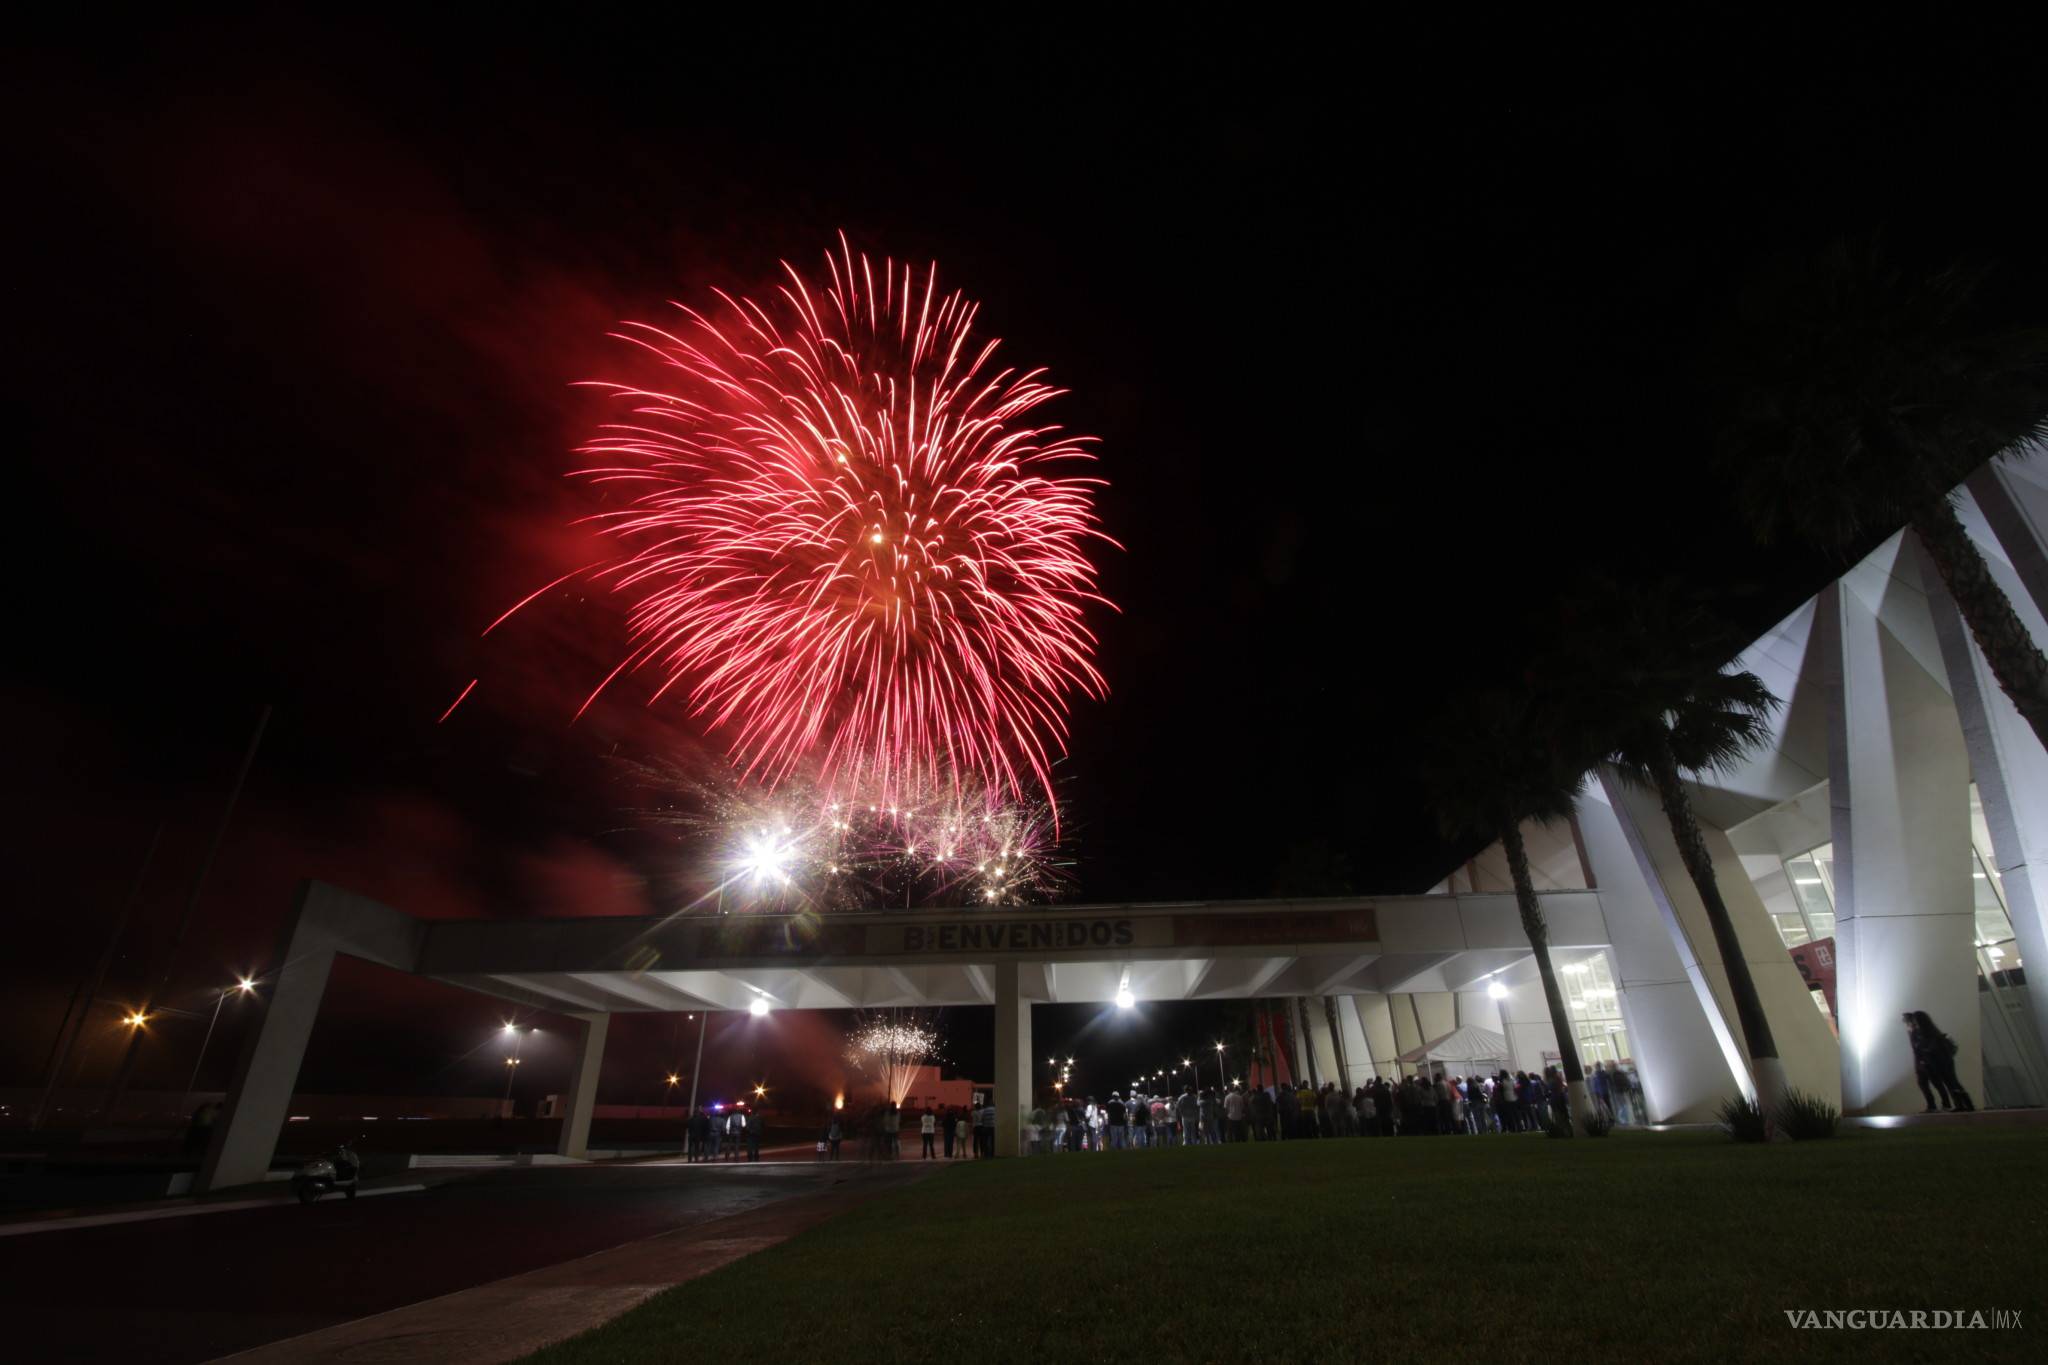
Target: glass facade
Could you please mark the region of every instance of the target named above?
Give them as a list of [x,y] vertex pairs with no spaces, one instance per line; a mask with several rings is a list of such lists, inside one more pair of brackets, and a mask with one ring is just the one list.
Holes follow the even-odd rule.
[[1630,1050],[1619,1002],[1619,994],[1604,951],[1580,961],[1561,963],[1560,979],[1582,1064],[1589,1066],[1597,1062],[1630,1062]]
[[1773,918],[1787,949],[1835,935],[1832,844],[1824,844],[1806,853],[1784,861],[1795,904],[1795,910],[1775,913]]

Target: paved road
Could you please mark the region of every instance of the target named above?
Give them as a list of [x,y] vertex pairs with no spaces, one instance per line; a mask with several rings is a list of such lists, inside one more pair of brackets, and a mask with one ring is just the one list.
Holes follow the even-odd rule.
[[17,1360],[90,1359],[129,1363],[199,1361],[556,1263],[672,1229],[740,1213],[841,1181],[857,1171],[802,1161],[759,1165],[537,1168],[466,1175],[421,1192],[0,1237],[0,1353]]

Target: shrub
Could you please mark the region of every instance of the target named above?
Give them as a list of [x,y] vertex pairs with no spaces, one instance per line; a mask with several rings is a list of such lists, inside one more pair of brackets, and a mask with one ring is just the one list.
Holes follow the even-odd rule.
[[1720,1107],[1719,1116],[1724,1129],[1736,1142],[1765,1142],[1768,1136],[1764,1116],[1759,1107],[1745,1096],[1739,1095],[1724,1102]]
[[1831,1139],[1835,1134],[1839,1112],[1835,1107],[1819,1097],[1794,1089],[1787,1092],[1776,1111],[1777,1125],[1791,1140]]

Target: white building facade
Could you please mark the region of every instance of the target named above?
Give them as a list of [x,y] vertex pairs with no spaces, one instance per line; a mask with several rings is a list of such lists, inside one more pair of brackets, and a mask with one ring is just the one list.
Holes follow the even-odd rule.
[[[1924,1107],[1900,1015],[1922,1009],[1958,1043],[1957,1074],[1980,1108],[2048,1102],[2048,1019],[2029,997],[2024,965],[2048,950],[2048,755],[1998,685],[1926,553],[1909,531],[1896,534],[1745,650],[1733,666],[1757,673],[1783,701],[1769,744],[1733,771],[1694,777],[1690,787],[1726,901],[1792,1084],[1857,1114],[1902,1114]],[[1570,831],[1530,831],[1545,843],[1538,869],[1549,889],[1598,888],[1611,938],[1592,971],[1567,965],[1566,982],[1600,980],[1599,987],[1571,991],[1574,1020],[1619,999],[1619,1016],[1579,1030],[1600,1057],[1599,1032],[1612,1029],[1637,1065],[1654,1115],[1675,1121],[1705,1117],[1733,1087],[1751,1089],[1719,954],[1656,797],[1622,785],[1607,771],[1584,792]],[[1985,466],[1957,494],[1961,521],[2036,642],[2048,648],[2048,454]],[[1533,981],[1518,981],[1501,1011],[1507,1030],[1548,1031]],[[1490,850],[1438,888],[1466,892],[1506,885],[1497,850]]]

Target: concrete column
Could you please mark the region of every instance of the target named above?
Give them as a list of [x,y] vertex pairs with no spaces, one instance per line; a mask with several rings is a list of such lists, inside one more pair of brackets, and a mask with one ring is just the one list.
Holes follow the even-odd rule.
[[1828,679],[1830,798],[1837,922],[1836,936],[1843,1106],[1849,1114],[1915,1113],[1922,1107],[1901,1012],[1923,1008],[1958,1042],[1957,1072],[1973,1095],[1982,1091],[1967,790],[1970,764],[1957,717],[1946,691],[1906,642],[1930,628],[1923,587],[1912,572],[1918,544],[1910,541],[1888,572],[1859,573],[1829,586],[1819,600],[1814,631],[1833,646],[1837,673]]
[[1345,1083],[1347,1091],[1354,1090],[1375,1076],[1374,1051],[1360,1010],[1361,998],[1352,994],[1335,998],[1335,1002],[1347,1065]]
[[1629,1042],[1653,1122],[1711,1122],[1722,1101],[1748,1089],[1746,1067],[1705,976],[1668,902],[1656,895],[1648,878],[1657,869],[1611,805],[1607,786],[1612,774],[1605,774],[1579,798],[1577,822],[1588,862],[1597,882]]
[[1342,1017],[1337,1009],[1334,997],[1326,995],[1320,997],[1321,1017],[1331,1041],[1334,1072],[1332,1078],[1348,1095],[1351,1085],[1351,1068]]
[[260,991],[264,1007],[258,1023],[247,1035],[199,1175],[198,1188],[204,1191],[263,1181],[284,1124],[302,1059],[338,951],[408,972],[416,965],[424,924],[376,902],[319,882],[304,882]]
[[[1386,997],[1389,1005],[1389,1019],[1393,1036],[1393,1050],[1391,1055],[1397,1058],[1427,1042],[1413,995],[1405,992],[1391,994]],[[1401,1073],[1397,1061],[1394,1074],[1398,1077]]]
[[1302,999],[1302,1010],[1307,1024],[1312,1063],[1315,1069],[1317,1089],[1327,1082],[1341,1081],[1344,1075],[1342,1059],[1332,1035],[1329,1012],[1325,1008],[1325,996],[1313,996]]
[[262,1016],[247,1039],[197,1182],[206,1191],[264,1180],[283,1127],[306,1046],[315,1022],[336,954],[330,949],[288,958],[270,982]]
[[[1638,863],[1638,871],[1672,934],[1672,943],[1732,1077],[1752,1096],[1754,1089],[1727,984],[1726,971],[1702,903],[1681,858],[1662,806],[1654,793],[1631,788],[1603,771],[1601,787]],[[1791,1086],[1833,1102],[1840,1094],[1840,1065],[1835,1040],[1726,834],[1708,825],[1701,829],[1721,892]],[[1697,1113],[1720,1085],[1711,1067],[1700,1058],[1701,1041],[1695,1036],[1683,1044],[1678,1067],[1681,1085],[1654,1103],[1663,1114]],[[1669,992],[1655,989],[1659,968],[1631,954],[1632,968],[1648,978],[1624,1011],[1625,1021],[1649,1015],[1631,1041],[1655,1034],[1652,1020],[1683,1020],[1685,1011]],[[1587,802],[1585,829],[1591,840],[1598,820]],[[1646,1058],[1643,1074],[1647,1098],[1652,1081]],[[1630,948],[1642,950],[1642,935],[1633,934]],[[1609,894],[1603,870],[1603,907]]]
[[1382,993],[1352,997],[1353,1004],[1366,1040],[1365,1054],[1371,1061],[1370,1072],[1375,1075],[1396,1078],[1400,1072],[1394,1060],[1401,1050],[1397,1045],[1393,1014],[1388,995]]
[[1302,1059],[1302,1068],[1298,1075],[1307,1080],[1313,1088],[1319,1089],[1322,1082],[1321,1070],[1315,1044],[1315,1040],[1309,1026],[1309,1014],[1306,999],[1298,997],[1289,997],[1292,1022],[1299,1040],[1298,1048]]
[[994,1103],[997,1115],[995,1140],[997,1156],[1016,1156],[1021,1154],[1022,1127],[1032,1099],[1032,1060],[1031,1003],[1021,995],[1020,964],[1012,961],[992,964],[988,969],[994,979],[995,1007],[995,1054]]
[[[1929,568],[1923,574],[1948,679],[1992,843],[1992,852],[2023,963],[2048,965],[2048,753],[1999,685],[1938,574]],[[2048,492],[2025,482],[2019,488],[2036,496],[2025,503],[2008,487],[2016,475],[1989,464],[1968,484],[2011,564],[1987,553],[1986,563],[2037,643],[2048,643],[2048,546],[2041,542],[2042,515],[2048,515]],[[2044,1052],[2048,1052],[2048,1010],[2037,1004],[2030,1012]]]
[[577,1043],[557,1150],[558,1156],[587,1158],[589,1129],[595,1103],[610,1018],[609,1012],[571,1015],[582,1023],[581,1036]]
[[2032,605],[2033,612],[2021,611],[2038,644],[2044,641],[2038,629],[2041,619],[2048,616],[2048,453],[2038,446],[2024,459],[1986,462],[1965,484],[1969,497],[1994,535],[2006,563],[1993,568],[2010,568],[2014,582],[2007,583],[2004,573],[1998,576],[2017,609],[2023,600]]

